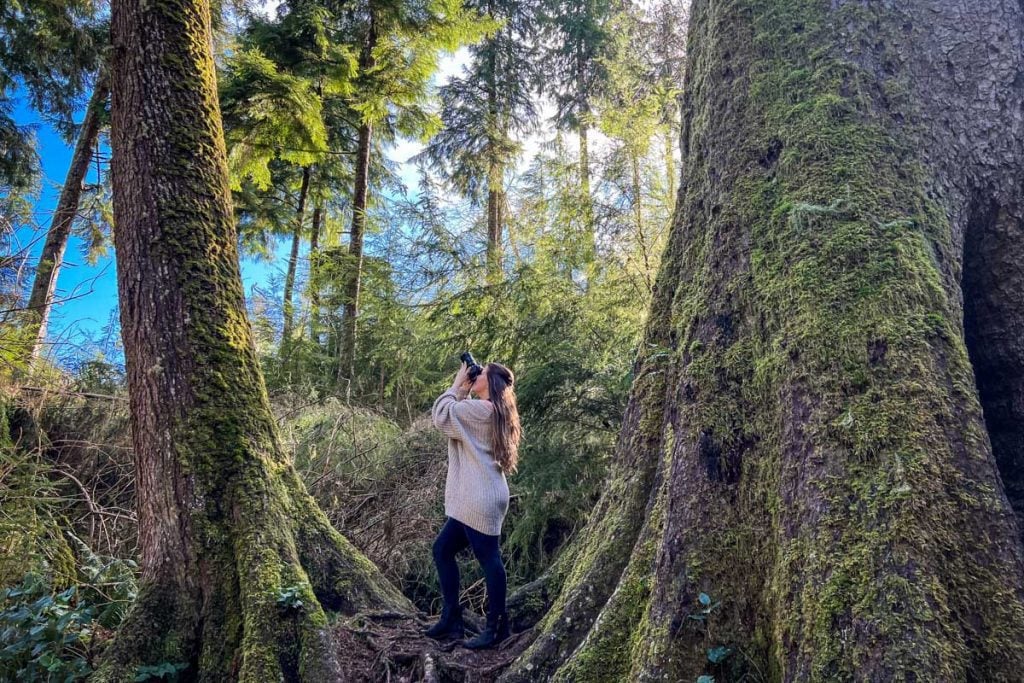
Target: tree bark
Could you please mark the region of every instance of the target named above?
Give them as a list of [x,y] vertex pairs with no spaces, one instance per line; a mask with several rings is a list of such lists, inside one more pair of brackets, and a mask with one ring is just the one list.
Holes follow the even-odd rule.
[[[371,123],[365,122],[359,127],[353,199],[353,212],[349,245],[349,271],[346,283],[340,372],[348,381],[348,392],[352,389],[357,339],[357,329],[363,258],[363,244],[365,230],[373,128]],[[360,58],[360,73],[365,73],[374,67],[375,61],[373,54],[377,39],[376,28],[371,16],[369,33]]]
[[343,321],[343,334],[341,354],[341,366],[342,374],[349,382],[349,390],[354,376],[355,353],[357,341],[357,328],[362,276],[364,232],[365,234],[372,127],[368,122],[359,128],[359,134],[352,224],[349,243],[348,264],[348,275],[345,288],[345,299]]
[[334,529],[306,491],[280,446],[245,311],[211,46],[210,7],[204,0],[150,3],[116,0],[112,7],[113,59],[113,173],[118,279],[137,482],[141,579],[139,596],[93,680],[133,681],[138,665],[183,664],[182,679],[206,681],[341,680],[325,610],[350,613],[363,607],[409,609],[406,600]]
[[584,249],[583,258],[585,263],[590,263],[596,258],[595,233],[595,221],[591,191],[588,136],[589,138],[589,125],[581,120],[578,131],[580,174],[580,198],[582,203],[581,207],[584,231],[582,238]]
[[503,188],[503,170],[500,163],[492,162],[487,200],[487,235],[486,258],[487,279],[488,283],[493,284],[500,282],[502,278],[502,239],[504,231],[503,211],[505,199]]
[[319,261],[320,257],[319,242],[323,213],[323,205],[318,203],[315,207],[313,212],[310,236],[310,275],[309,279],[310,303],[310,338],[314,345],[318,345],[320,341],[320,302]]
[[931,0],[885,3],[744,0],[692,3],[681,144],[683,173],[670,238],[657,281],[642,355],[606,491],[582,534],[581,552],[534,643],[502,680],[692,680],[703,674],[721,680],[812,681],[854,680],[1015,681],[1024,667],[1024,559],[1020,531],[1024,442],[1024,199],[1024,117],[1024,9],[1019,4],[980,0],[970,7]]
[[33,325],[35,342],[31,351],[32,358],[39,358],[44,345],[59,273],[70,234],[78,210],[85,179],[100,130],[100,116],[109,93],[106,75],[100,75],[90,99],[72,158],[40,257],[27,307],[29,312],[29,324]]
[[672,125],[669,126],[664,135],[664,160],[666,172],[667,192],[668,201],[671,202],[670,208],[674,208],[676,199],[677,185],[676,186],[677,172],[675,166],[675,152],[673,140],[678,133],[674,120]]
[[[504,199],[505,165],[501,157],[503,144],[508,135],[506,123],[499,110],[498,75],[498,57],[499,43],[496,39],[488,48],[487,96],[488,116],[486,123],[488,138],[487,200],[486,276],[488,284],[498,284],[503,278],[503,266],[502,242],[504,231]],[[488,3],[488,11],[493,17],[495,9],[492,3]]]
[[310,166],[303,168],[294,225],[292,241],[284,289],[283,314],[283,332],[280,350],[283,357],[291,339],[294,323],[294,290],[298,261],[299,251],[304,224],[305,208],[311,173]]

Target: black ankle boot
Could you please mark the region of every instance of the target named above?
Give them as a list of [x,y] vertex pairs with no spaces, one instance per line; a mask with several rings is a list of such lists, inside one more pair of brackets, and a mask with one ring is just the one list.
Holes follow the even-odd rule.
[[461,606],[450,607],[446,604],[443,608],[439,621],[433,626],[423,632],[427,636],[435,639],[452,638],[461,638],[465,635],[462,615]]
[[488,617],[485,629],[477,636],[471,640],[464,641],[463,646],[469,649],[484,649],[493,647],[510,637],[510,630],[507,612],[503,613],[494,618]]

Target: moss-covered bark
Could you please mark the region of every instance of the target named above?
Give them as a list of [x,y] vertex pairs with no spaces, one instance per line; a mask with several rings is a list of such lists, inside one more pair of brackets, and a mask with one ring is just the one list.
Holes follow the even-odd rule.
[[[898,4],[811,0],[695,0],[692,8],[682,141],[683,179],[673,229],[655,293],[648,336],[608,491],[584,533],[585,550],[534,644],[506,680],[692,680],[704,673],[722,680],[1018,680],[1024,659],[1024,552],[1003,483],[1019,486],[1022,354],[1012,332],[1024,318],[1019,293],[991,294],[1001,279],[1022,282],[1020,268],[995,254],[1023,243],[1021,191],[1024,16],[1021,6],[986,0],[962,6],[923,0]],[[651,366],[658,362],[662,386],[653,391]]]
[[113,162],[118,280],[136,462],[142,580],[139,598],[118,635],[97,680],[133,680],[140,666],[170,662],[184,666],[184,678],[213,681],[342,680],[328,629],[326,609],[350,613],[363,608],[410,609],[408,602],[331,525],[304,488],[280,447],[245,313],[210,44],[209,6],[200,0],[164,0],[141,4],[125,0],[113,3]]

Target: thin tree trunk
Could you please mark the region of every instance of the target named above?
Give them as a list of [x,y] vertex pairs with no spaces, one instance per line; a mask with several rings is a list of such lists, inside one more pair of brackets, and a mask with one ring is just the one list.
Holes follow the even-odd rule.
[[692,7],[682,137],[683,175],[669,242],[656,285],[646,337],[609,482],[582,535],[573,568],[533,644],[503,681],[667,680],[864,681],[1017,681],[1024,664],[1024,551],[1011,502],[1020,504],[1024,419],[1024,299],[1024,211],[1021,65],[1024,61],[1024,7],[992,0],[972,3],[969,32],[960,5],[925,0],[890,4],[695,0]]
[[310,338],[314,345],[318,345],[320,341],[320,299],[319,262],[320,258],[319,241],[324,207],[318,203],[313,212],[310,236],[310,281],[309,285],[310,295]]
[[119,297],[131,411],[138,508],[141,577],[138,597],[92,681],[134,681],[140,665],[183,664],[179,679],[207,681],[343,680],[324,611],[349,612],[388,604],[404,610],[410,605],[331,525],[305,489],[281,447],[259,367],[244,302],[212,54],[209,5],[201,0],[146,5],[128,0],[115,0],[112,7],[113,179]]
[[494,179],[489,184],[487,203],[487,242],[486,257],[487,279],[490,284],[494,284],[502,280],[502,259],[503,215],[504,193],[502,189],[503,172],[500,165],[495,163],[489,176]]
[[[582,207],[584,233],[582,237],[584,248],[584,263],[588,265],[593,263],[596,253],[595,219],[592,200],[589,155],[589,98],[588,85],[585,77],[587,61],[584,51],[585,40],[578,37],[576,48],[576,97],[581,104],[579,113],[578,128],[580,172],[580,191]],[[583,5],[584,15],[589,14],[592,8],[588,5]]]
[[596,254],[595,247],[595,225],[591,189],[588,136],[589,132],[589,125],[581,121],[578,132],[580,172],[580,198],[581,196],[584,233],[582,237],[584,248],[584,261],[588,263],[594,260]]
[[[488,54],[489,66],[487,77],[487,95],[488,117],[486,128],[488,132],[489,140],[487,152],[488,156],[487,199],[486,279],[489,284],[496,284],[503,279],[502,256],[504,196],[504,165],[498,150],[507,133],[505,126],[499,111],[497,77],[497,44],[491,43]],[[489,12],[494,13],[493,3],[488,3]]]
[[362,275],[364,232],[365,234],[372,127],[368,122],[359,129],[359,136],[352,225],[349,244],[349,269],[345,293],[342,349],[341,356],[343,376],[349,380],[349,388],[354,377],[354,367],[357,338],[357,328]]
[[284,354],[291,340],[294,323],[294,290],[302,233],[304,225],[305,208],[311,173],[310,167],[306,165],[303,169],[294,224],[293,235],[284,289],[283,313],[284,317],[282,338],[280,352]]
[[667,190],[668,201],[670,202],[669,208],[674,209],[676,199],[677,185],[676,187],[677,172],[675,162],[675,153],[673,141],[674,137],[678,134],[677,126],[673,125],[666,130],[664,137],[664,160],[666,172]]
[[[373,127],[369,122],[365,122],[359,127],[353,199],[353,213],[349,246],[349,270],[345,293],[340,370],[344,378],[348,380],[347,392],[351,391],[355,373],[354,369],[356,353],[359,305],[362,276],[363,248],[368,202],[368,191]],[[368,35],[360,57],[360,73],[367,73],[375,64],[373,53],[377,38],[376,27],[372,15]]]
[[641,175],[640,170],[640,160],[636,152],[630,152],[631,166],[631,177],[633,189],[634,209],[634,216],[643,267],[643,282],[648,294],[652,291],[653,285],[651,279],[653,275],[649,255],[649,248],[644,230]]
[[59,273],[70,234],[78,209],[84,182],[100,130],[100,115],[109,93],[107,75],[100,75],[89,102],[72,158],[40,257],[27,307],[29,311],[29,323],[35,327],[33,334],[35,341],[31,354],[34,359],[41,355],[45,340]]

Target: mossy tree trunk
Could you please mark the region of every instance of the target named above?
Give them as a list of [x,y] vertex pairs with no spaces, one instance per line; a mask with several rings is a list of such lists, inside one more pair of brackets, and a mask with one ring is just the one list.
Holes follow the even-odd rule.
[[971,5],[924,0],[893,3],[810,0],[695,0],[692,6],[682,136],[682,185],[608,488],[580,538],[574,564],[533,645],[504,676],[504,681],[687,681],[705,673],[719,680],[809,681],[1015,681],[1024,669],[1024,562],[1018,521],[1024,490],[1024,199],[1024,8],[1017,3],[979,0]]
[[141,576],[140,594],[94,680],[134,680],[139,666],[169,663],[184,665],[183,679],[209,681],[341,680],[325,611],[352,612],[365,607],[409,609],[408,603],[347,540],[337,533],[306,491],[280,447],[244,306],[210,39],[210,7],[204,0],[175,0],[157,3],[113,2],[113,182],[120,309],[130,397],[137,482]]
[[102,114],[109,92],[106,74],[101,74],[97,81],[87,107],[70,164],[38,263],[28,303],[29,321],[35,341],[31,353],[32,358],[37,358],[41,355],[45,340],[59,273],[70,235],[79,207],[84,182],[100,130]]

